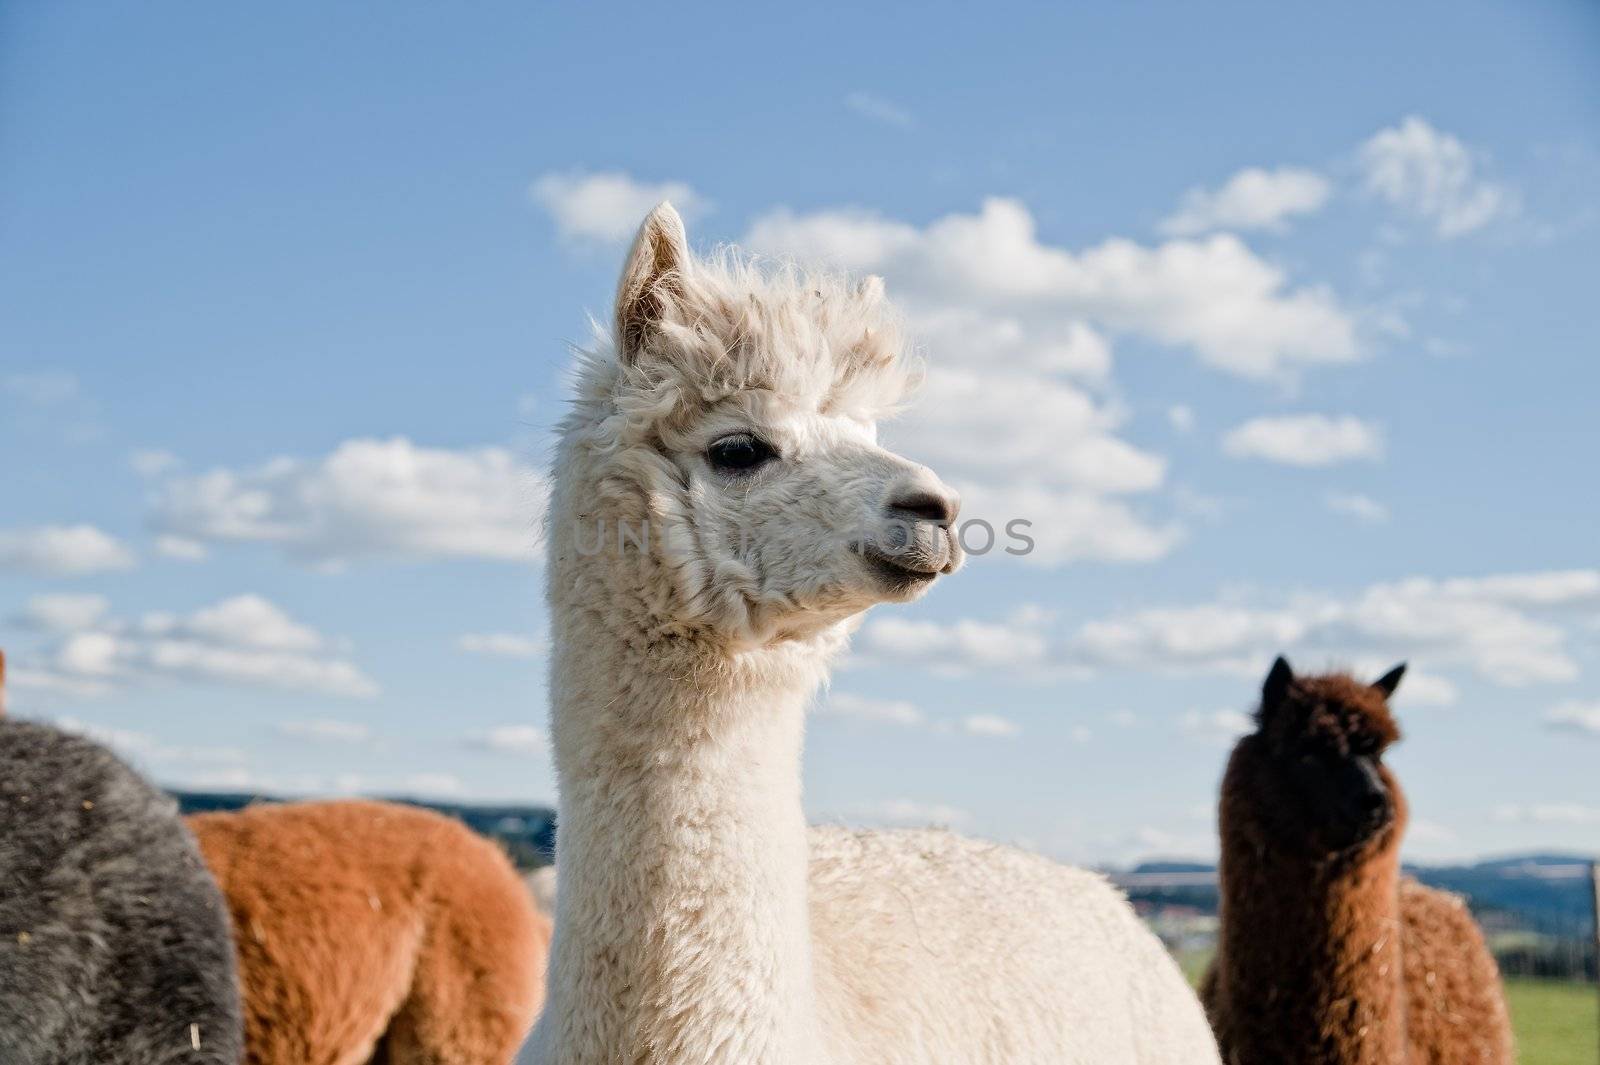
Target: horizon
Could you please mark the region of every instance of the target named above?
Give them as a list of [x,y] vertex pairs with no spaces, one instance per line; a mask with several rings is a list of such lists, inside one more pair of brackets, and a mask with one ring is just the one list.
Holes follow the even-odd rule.
[[712,4],[645,32],[606,12],[531,10],[498,0],[465,11],[406,5],[374,17],[297,2],[266,10],[15,6],[1,14],[0,316],[0,644],[10,657],[10,712],[88,731],[169,787],[317,795],[414,793],[428,801],[554,804],[544,674],[548,653],[540,537],[550,447],[573,355],[609,313],[626,243],[653,204],[673,200],[699,253],[728,243],[769,259],[882,276],[929,374],[918,405],[882,429],[886,443],[962,491],[964,519],[1031,521],[1028,552],[987,551],[915,604],[873,609],[808,723],[804,784],[812,821],[882,826],[933,823],[1090,865],[1213,854],[1216,783],[1277,653],[1305,672],[1344,665],[1369,678],[1409,661],[1395,704],[1406,735],[1391,761],[1413,806],[1407,862],[1534,852],[1600,853],[1600,494],[1592,490],[1599,382],[1600,9],[1571,0],[1530,9],[1489,0],[1288,12],[1237,2],[1207,8],[949,12],[934,25],[852,8],[848,35],[822,10],[777,13],[759,30]]

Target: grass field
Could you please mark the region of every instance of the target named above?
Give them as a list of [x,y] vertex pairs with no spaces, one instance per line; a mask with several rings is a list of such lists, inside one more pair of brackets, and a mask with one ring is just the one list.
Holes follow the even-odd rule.
[[[1505,983],[1516,1036],[1519,1065],[1597,1065],[1600,1061],[1600,999],[1593,985],[1513,977]],[[1192,983],[1198,984],[1208,959],[1207,955],[1180,955],[1179,961]]]
[[1507,983],[1507,992],[1516,1032],[1520,1065],[1596,1065],[1600,1060],[1600,1007],[1594,985],[1529,979],[1509,979]]

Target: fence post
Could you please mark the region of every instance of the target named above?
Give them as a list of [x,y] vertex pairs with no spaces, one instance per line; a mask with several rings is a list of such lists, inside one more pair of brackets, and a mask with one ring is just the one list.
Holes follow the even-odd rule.
[[[1597,995],[1600,995],[1600,860],[1595,860],[1590,862],[1590,875],[1592,898],[1593,933],[1596,965],[1596,983]],[[1597,1031],[1600,1031],[1600,1017],[1597,1017]]]

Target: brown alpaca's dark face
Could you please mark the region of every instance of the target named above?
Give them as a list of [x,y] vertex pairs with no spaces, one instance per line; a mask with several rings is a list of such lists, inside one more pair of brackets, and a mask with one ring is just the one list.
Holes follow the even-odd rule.
[[1337,854],[1386,840],[1402,825],[1406,807],[1397,782],[1382,761],[1384,750],[1400,736],[1386,705],[1403,671],[1403,666],[1370,685],[1341,674],[1296,678],[1284,660],[1279,659],[1264,687],[1256,737],[1257,771],[1273,778],[1268,790],[1278,798],[1278,808],[1271,816],[1280,823],[1276,836],[1300,841],[1313,854]]

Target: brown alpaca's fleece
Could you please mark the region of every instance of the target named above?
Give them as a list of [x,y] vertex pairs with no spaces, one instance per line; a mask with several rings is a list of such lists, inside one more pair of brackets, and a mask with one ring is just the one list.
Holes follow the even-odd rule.
[[[1221,929],[1217,953],[1200,990],[1226,1065],[1513,1065],[1512,1036],[1496,964],[1463,901],[1457,896],[1425,887],[1400,874],[1399,849],[1408,813],[1404,797],[1388,767],[1378,769],[1396,807],[1392,821],[1369,840],[1344,852],[1320,853],[1308,838],[1283,839],[1284,809],[1295,801],[1263,733],[1241,738],[1229,763],[1221,793]],[[1311,726],[1368,731],[1379,747],[1398,736],[1381,694],[1343,675],[1295,679],[1305,699],[1326,700],[1337,710]]]
[[187,819],[229,903],[236,941],[246,1017],[246,1065],[508,1065],[539,1012],[551,928],[501,849],[453,819],[413,807],[367,800],[253,806],[237,812],[198,814]]

